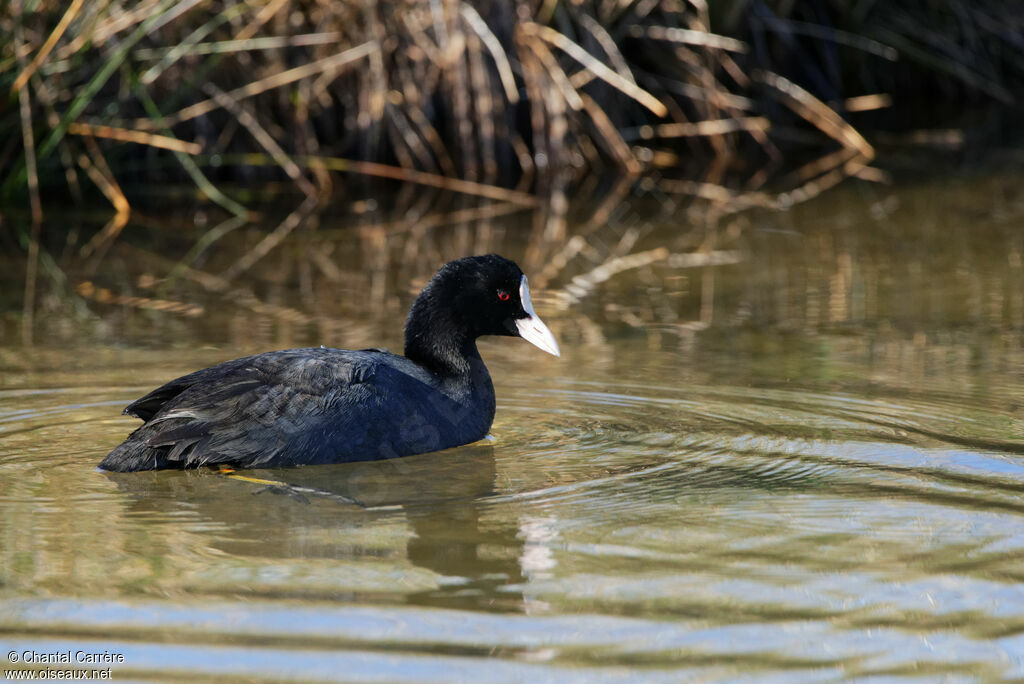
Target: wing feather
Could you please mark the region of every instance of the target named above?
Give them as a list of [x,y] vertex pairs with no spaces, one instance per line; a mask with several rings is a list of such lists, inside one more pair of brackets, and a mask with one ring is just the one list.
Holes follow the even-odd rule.
[[100,464],[109,470],[134,470],[143,467],[194,466],[237,461],[244,457],[248,465],[287,462],[286,453],[297,448],[326,448],[316,444],[318,435],[326,437],[333,423],[348,424],[355,394],[374,395],[374,379],[386,353],[307,349],[268,353],[227,362],[171,381],[129,405],[124,412],[147,421]]

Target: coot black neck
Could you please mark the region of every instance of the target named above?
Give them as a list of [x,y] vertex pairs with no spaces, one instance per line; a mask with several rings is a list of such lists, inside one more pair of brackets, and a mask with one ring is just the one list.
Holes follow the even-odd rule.
[[443,377],[465,377],[471,373],[475,361],[481,360],[476,345],[476,336],[446,307],[436,305],[435,298],[429,286],[414,303],[405,326],[405,342],[404,355],[409,359]]

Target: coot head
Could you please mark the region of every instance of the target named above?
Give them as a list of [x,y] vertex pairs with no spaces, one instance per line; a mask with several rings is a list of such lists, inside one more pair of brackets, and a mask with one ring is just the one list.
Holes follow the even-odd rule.
[[482,335],[519,336],[547,352],[559,356],[560,351],[552,334],[533,309],[527,278],[514,262],[495,254],[458,259],[443,266],[427,285],[414,303],[406,323],[406,356],[429,365],[436,365],[435,361],[447,362],[452,355],[465,355],[467,347]]

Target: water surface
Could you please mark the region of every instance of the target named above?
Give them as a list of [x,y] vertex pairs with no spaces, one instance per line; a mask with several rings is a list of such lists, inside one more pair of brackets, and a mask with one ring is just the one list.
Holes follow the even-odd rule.
[[[124,654],[113,678],[234,678],[273,681],[843,681],[998,681],[1024,678],[1024,285],[1021,178],[1003,176],[886,189],[852,184],[786,214],[745,215],[714,239],[726,263],[698,268],[664,259],[580,288],[634,226],[612,225],[587,234],[588,250],[528,244],[529,214],[427,227],[414,238],[358,221],[297,233],[226,291],[201,285],[201,275],[164,282],[168,267],[189,250],[189,235],[140,225],[94,264],[69,270],[69,292],[47,295],[28,350],[8,325],[0,360],[0,646],[19,651],[94,650]],[[516,339],[487,340],[481,346],[499,394],[492,440],[446,452],[375,463],[245,472],[241,480],[210,471],[107,474],[94,465],[136,425],[120,408],[158,384],[203,365],[257,351],[308,344],[401,347],[400,326],[411,297],[439,262],[466,252],[488,250],[515,257],[535,275],[535,304],[562,342],[563,359],[552,358]],[[632,250],[692,251],[693,232],[678,218],[644,223]],[[263,237],[259,231],[239,231],[190,264],[198,273],[221,273]],[[96,294],[81,282],[120,295],[186,303],[199,311],[162,311]],[[570,254],[564,267],[545,269],[557,254]]]

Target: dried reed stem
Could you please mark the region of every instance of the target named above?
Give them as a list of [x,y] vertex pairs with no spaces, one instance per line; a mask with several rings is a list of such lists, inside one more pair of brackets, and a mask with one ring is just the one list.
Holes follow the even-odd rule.
[[43,45],[29,64],[23,68],[11,88],[11,93],[17,93],[25,86],[38,68],[46,59],[77,15],[83,4],[84,0],[73,0]]
[[68,133],[74,135],[87,136],[95,138],[103,138],[181,152],[186,154],[197,155],[202,152],[202,146],[197,143],[188,142],[165,136],[142,131],[113,127],[105,125],[96,125],[80,122],[75,122],[68,125]]
[[664,104],[650,93],[637,86],[634,82],[627,80],[608,67],[580,46],[552,28],[532,22],[520,23],[520,29],[528,35],[535,35],[555,46],[577,61],[596,76],[644,106],[657,116],[664,117],[668,112]]
[[233,115],[236,119],[257,141],[271,156],[274,160],[285,172],[302,192],[309,197],[317,196],[316,188],[302,173],[299,167],[280,146],[277,142],[259,123],[254,115],[237,101],[232,98],[212,84],[206,84],[203,89],[215,102]]
[[[369,41],[358,46],[302,66],[268,76],[226,93],[228,97],[234,100],[241,100],[317,74],[344,66],[375,53],[379,48],[376,42]],[[215,98],[211,98],[185,108],[173,114],[157,120],[143,119],[136,122],[136,127],[153,129],[169,127],[182,122],[190,120],[219,108]]]
[[783,102],[795,112],[817,127],[824,133],[846,147],[854,148],[865,158],[869,160],[874,158],[874,149],[860,134],[834,111],[810,93],[787,79],[775,73],[763,71],[754,71],[754,77],[775,89],[781,94]]
[[[292,158],[299,164],[305,166],[321,165],[325,169],[359,174],[430,186],[450,191],[518,204],[530,207],[539,205],[539,198],[526,193],[491,185],[442,176],[417,170],[376,163],[333,157],[311,156],[297,156]],[[270,165],[272,160],[262,154],[247,154],[227,159],[254,166],[263,166]]]

